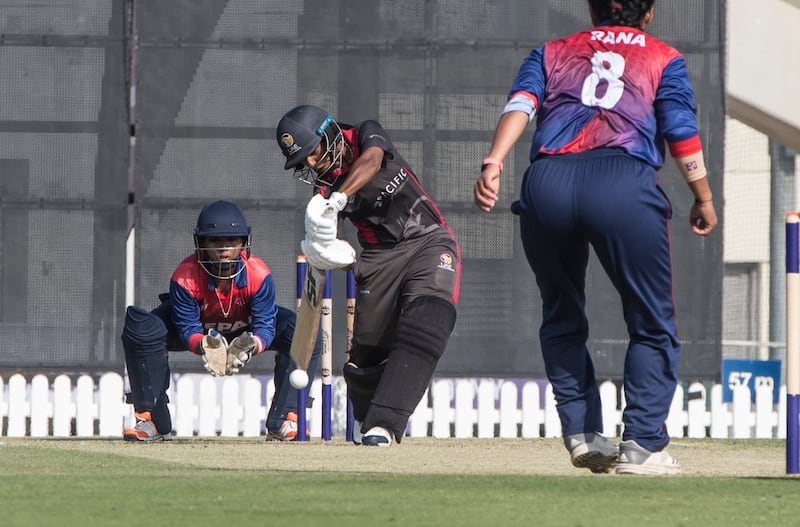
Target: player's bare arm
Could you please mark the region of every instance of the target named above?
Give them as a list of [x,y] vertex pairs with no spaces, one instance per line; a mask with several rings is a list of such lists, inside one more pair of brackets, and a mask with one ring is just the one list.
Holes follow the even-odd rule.
[[348,196],[353,195],[373,178],[377,174],[381,167],[384,157],[384,150],[378,146],[372,146],[364,150],[351,167],[348,175],[338,191]]
[[[713,197],[707,176],[707,171],[701,146],[698,138],[692,138],[683,142],[669,144],[670,151],[683,177],[694,195],[694,201],[690,213],[690,224],[693,231],[696,235],[706,236],[714,229],[718,222],[713,203]],[[689,146],[687,151],[687,144],[695,146]]]
[[690,222],[693,232],[698,235],[705,236],[709,234],[716,226],[718,222],[716,212],[713,203],[713,198],[707,177],[703,177],[688,183],[695,197],[695,200],[690,212]]
[[474,186],[474,202],[477,207],[487,212],[491,211],[498,199],[500,186],[500,178],[503,167],[502,163],[508,153],[524,131],[529,121],[529,115],[520,111],[510,111],[500,116],[489,155],[484,160],[481,174]]

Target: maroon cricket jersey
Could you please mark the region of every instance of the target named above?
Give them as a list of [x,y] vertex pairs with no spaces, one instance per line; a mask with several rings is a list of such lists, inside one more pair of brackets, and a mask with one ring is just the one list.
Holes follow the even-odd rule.
[[[356,127],[340,124],[345,140],[353,147],[354,160],[367,148],[377,146],[385,151],[382,167],[375,176],[352,196],[341,215],[349,219],[357,229],[358,242],[365,248],[372,246],[392,246],[405,239],[415,238],[440,229],[450,230],[435,203],[422,187],[417,177],[408,164],[398,153],[382,126],[374,120],[367,120]],[[338,179],[331,190],[336,191],[343,181],[344,171],[334,170],[332,176]]]

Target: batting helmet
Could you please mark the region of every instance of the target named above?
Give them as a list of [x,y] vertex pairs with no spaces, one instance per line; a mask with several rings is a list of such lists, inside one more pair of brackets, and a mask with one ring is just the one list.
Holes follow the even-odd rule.
[[276,132],[277,140],[282,152],[287,159],[284,168],[288,169],[297,168],[314,150],[321,142],[327,129],[333,121],[333,117],[322,109],[312,105],[302,105],[294,108],[285,114],[279,123]]

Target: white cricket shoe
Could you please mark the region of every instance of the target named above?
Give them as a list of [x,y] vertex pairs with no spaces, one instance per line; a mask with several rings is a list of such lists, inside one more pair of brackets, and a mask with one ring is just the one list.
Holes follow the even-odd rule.
[[594,473],[605,473],[610,471],[617,463],[619,452],[617,445],[614,442],[598,433],[584,433],[571,435],[564,438],[565,445],[569,451],[573,466],[580,468],[588,468]]
[[648,451],[633,440],[627,440],[620,443],[620,449],[619,462],[616,469],[616,474],[659,475],[668,475],[679,474],[681,470],[679,462],[664,450],[657,452]]
[[392,445],[392,433],[385,428],[377,426],[371,428],[363,435],[362,442],[363,445],[369,446],[388,447]]

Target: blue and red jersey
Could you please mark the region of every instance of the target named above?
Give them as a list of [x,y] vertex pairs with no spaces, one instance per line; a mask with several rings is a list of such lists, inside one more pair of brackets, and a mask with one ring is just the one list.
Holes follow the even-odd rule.
[[537,111],[537,124],[530,155],[531,161],[539,155],[572,153],[605,148],[619,148],[659,169],[664,164],[664,140],[668,143],[672,154],[678,157],[699,152],[702,148],[698,134],[695,100],[684,58],[676,49],[636,28],[610,25],[602,25],[564,38],[551,41],[532,51],[523,63],[510,91],[510,97],[524,96],[531,99]]
[[193,353],[200,354],[199,342],[209,329],[214,329],[226,337],[228,342],[245,331],[250,331],[261,340],[263,350],[267,349],[274,339],[276,311],[275,288],[270,269],[261,259],[253,255],[249,256],[243,251],[240,256],[239,266],[245,267],[234,279],[229,293],[225,296],[217,290],[214,282],[194,255],[186,257],[174,271],[170,283],[170,293],[173,321],[178,331],[182,344]]

